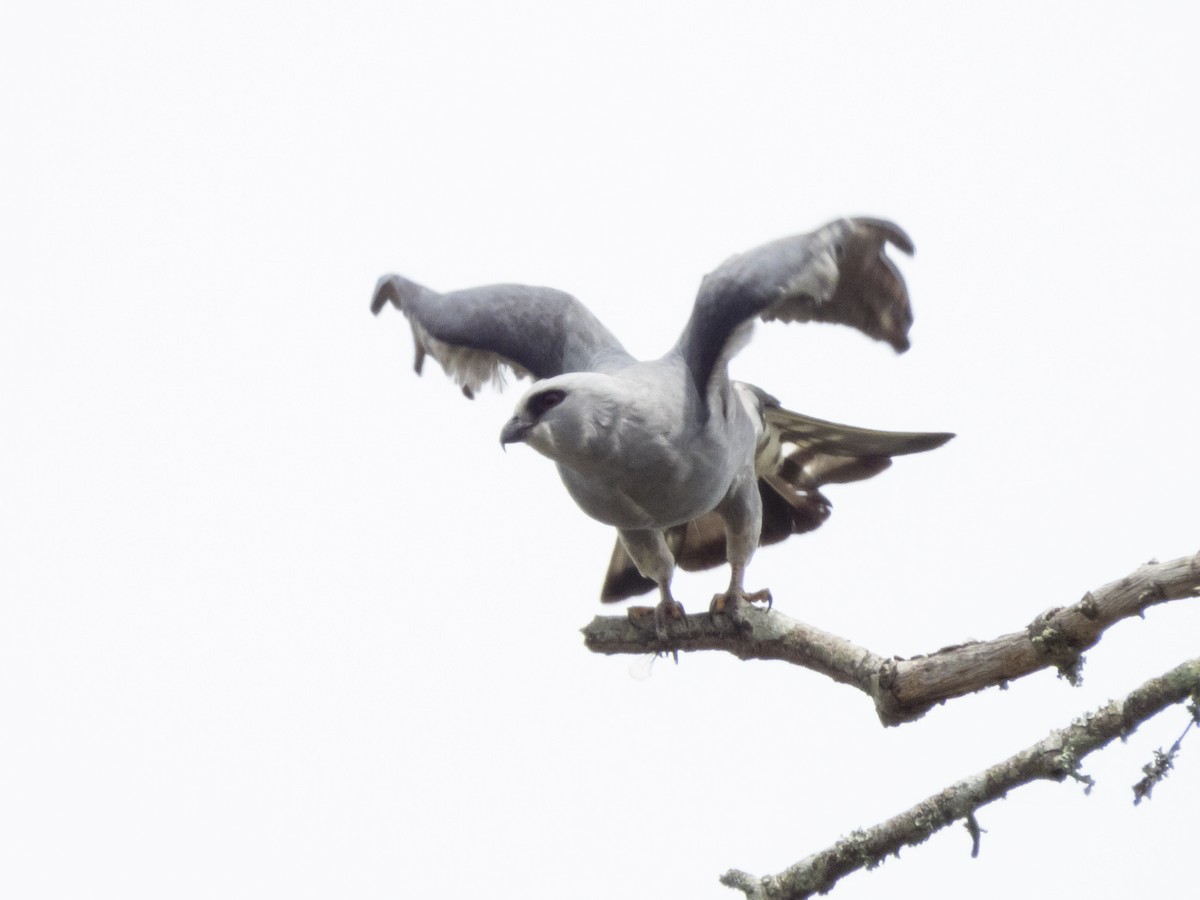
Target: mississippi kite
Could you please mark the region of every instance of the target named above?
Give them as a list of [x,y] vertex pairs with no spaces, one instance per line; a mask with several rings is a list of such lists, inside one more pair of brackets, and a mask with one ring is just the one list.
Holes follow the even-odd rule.
[[378,280],[371,307],[377,315],[388,301],[407,316],[414,337],[418,375],[427,354],[435,358],[469,398],[486,383],[501,384],[504,370],[535,379],[500,434],[501,443],[524,442],[555,462],[568,492],[585,513],[616,528],[619,536],[602,592],[603,601],[619,600],[657,587],[660,599],[653,616],[659,639],[667,641],[669,621],[684,615],[669,586],[676,563],[690,570],[731,563],[730,582],[709,608],[717,613],[746,600],[770,600],[770,592],[744,590],[745,569],[757,547],[819,526],[830,512],[820,486],[870,477],[888,466],[892,456],[930,450],[948,441],[952,434],[882,432],[825,422],[788,411],[764,390],[728,378],[727,362],[747,341],[755,319],[845,323],[904,353],[912,316],[904,281],[884,250],[888,243],[911,255],[912,243],[899,226],[874,218],[837,219],[809,234],[780,239],[731,258],[703,279],[691,314],[677,343],[659,360],[636,361],[588,309],[573,296],[551,288],[504,284],[440,294],[395,274]]

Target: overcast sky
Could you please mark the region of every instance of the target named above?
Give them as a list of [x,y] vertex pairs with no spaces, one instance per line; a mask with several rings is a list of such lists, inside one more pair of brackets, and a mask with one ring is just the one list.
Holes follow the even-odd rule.
[[[765,325],[732,367],[795,409],[855,425],[958,432],[956,441],[861,484],[830,488],[835,514],[820,532],[759,553],[746,586],[772,588],[779,610],[891,656],[1009,632],[1146,562],[1200,549],[1198,382],[1196,24],[1186,4],[726,3],[210,3],[14,3],[0,34],[0,376],[0,894],[24,898],[738,897],[716,881],[728,867],[769,874],[994,762],[1199,652],[1200,604],[1179,602],[1117,627],[1090,653],[1079,690],[1047,673],[936,709],[918,723],[884,731],[865,697],[802,669],[699,653],[668,661],[591,655],[577,632],[594,614],[613,533],[576,510],[546,459],[496,442],[521,388],[466,401],[432,361],[418,380],[403,317],[367,311],[375,278],[392,270],[442,290],[505,280],[551,285],[576,293],[637,355],[658,356],[676,339],[701,276],[730,254],[848,213],[891,217],[911,233],[919,251],[902,262],[916,312],[912,351],[901,357],[845,328]],[[1194,879],[1200,740],[1192,738],[1168,781],[1135,810],[1129,785],[1187,722],[1179,708],[1085,765],[1100,783],[1088,798],[1076,784],[1027,786],[981,812],[982,856],[959,826],[836,888],[837,898],[936,896],[1167,896]],[[678,577],[675,596],[698,611],[728,578],[719,571]]]

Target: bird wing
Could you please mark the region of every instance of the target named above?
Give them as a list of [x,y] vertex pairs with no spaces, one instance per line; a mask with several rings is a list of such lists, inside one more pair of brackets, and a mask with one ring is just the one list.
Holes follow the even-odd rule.
[[370,308],[377,315],[389,301],[409,319],[415,346],[415,370],[420,374],[426,354],[435,358],[469,398],[486,383],[502,386],[506,369],[517,377],[547,378],[572,371],[604,371],[633,361],[618,340],[582,303],[568,293],[550,288],[508,284],[479,287],[441,294],[394,273],[378,279]]
[[692,312],[676,347],[687,363],[700,395],[705,397],[710,380],[744,344],[754,319],[848,324],[875,339],[887,342],[899,353],[908,349],[912,314],[904,280],[884,250],[888,242],[910,256],[914,248],[905,232],[889,221],[867,218],[838,219],[810,233],[779,239],[728,259],[703,279]]
[[[775,399],[757,390],[767,433],[759,446],[780,448],[775,452],[762,455],[758,463],[758,487],[763,509],[759,546],[780,542],[790,536],[815,530],[831,515],[831,504],[820,490],[824,485],[869,479],[890,466],[892,457],[936,449],[955,436],[949,433],[900,432],[882,431],[828,422],[782,408]],[[725,525],[718,514],[711,512],[666,531],[667,543],[680,569],[693,571],[716,567],[727,562]],[[655,583],[641,576],[619,541],[613,551],[600,596],[603,602],[613,602],[653,590]]]

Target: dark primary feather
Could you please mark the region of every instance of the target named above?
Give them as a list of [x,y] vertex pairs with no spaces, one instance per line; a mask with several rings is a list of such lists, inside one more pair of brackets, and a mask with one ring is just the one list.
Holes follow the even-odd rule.
[[913,252],[912,242],[898,226],[880,219],[858,218],[837,220],[813,232],[781,239],[732,257],[703,279],[692,313],[677,346],[691,370],[696,387],[703,397],[714,371],[721,369],[737,348],[742,329],[755,319],[788,321],[818,321],[850,325],[873,338],[889,343],[898,353],[908,349],[912,313],[903,279],[884,251],[888,242],[909,255]]

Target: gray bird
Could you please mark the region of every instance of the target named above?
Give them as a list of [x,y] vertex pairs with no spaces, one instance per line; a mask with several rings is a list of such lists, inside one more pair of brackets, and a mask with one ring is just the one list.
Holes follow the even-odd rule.
[[535,379],[500,434],[501,445],[522,441],[555,462],[568,492],[586,514],[617,529],[618,535],[601,600],[619,600],[657,587],[660,600],[652,615],[659,640],[668,641],[668,621],[684,617],[669,588],[676,563],[691,570],[730,563],[729,587],[713,599],[709,612],[735,610],[740,601],[771,600],[769,591],[746,592],[745,569],[757,547],[820,526],[831,510],[819,487],[869,477],[889,466],[891,457],[937,448],[953,434],[884,432],[834,424],[789,411],[763,390],[728,378],[727,363],[747,343],[755,319],[834,322],[852,326],[904,353],[913,316],[903,280],[884,250],[888,243],[911,255],[913,244],[899,227],[882,219],[857,218],[834,221],[811,233],[780,239],[731,258],[703,279],[691,314],[676,344],[658,360],[636,361],[588,309],[573,296],[550,288],[503,284],[440,294],[395,274],[378,280],[371,307],[376,314],[390,301],[412,325],[418,375],[426,355],[433,356],[469,398],[486,383],[502,384],[504,370]]

